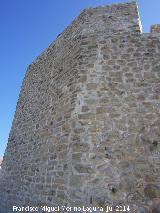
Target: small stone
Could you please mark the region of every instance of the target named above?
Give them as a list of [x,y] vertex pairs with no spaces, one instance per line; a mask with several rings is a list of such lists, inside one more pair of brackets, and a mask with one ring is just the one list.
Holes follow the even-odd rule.
[[90,90],[98,89],[97,88],[97,84],[95,83],[88,83],[87,85],[87,89]]
[[74,143],[73,142],[72,147],[73,152],[84,152],[89,151],[89,145],[86,143]]
[[79,114],[78,117],[80,119],[90,119],[94,118],[95,115],[92,113],[88,113],[84,114]]
[[137,213],[149,213],[149,212],[146,207],[141,207],[139,208]]
[[150,209],[150,212],[153,213],[160,213],[160,203],[156,204],[153,204]]
[[93,171],[91,167],[91,166],[81,164],[77,164],[77,165],[73,167],[78,171],[76,172],[83,173],[91,173]]
[[144,192],[147,197],[151,199],[158,198],[160,198],[160,188],[156,185],[152,184],[148,184],[144,189]]
[[82,106],[82,112],[86,112],[90,110],[89,109],[88,106]]
[[85,75],[81,76],[80,77],[79,82],[83,83],[86,82],[87,78],[87,76]]
[[97,108],[96,109],[96,114],[106,113],[106,111],[107,111],[105,107],[99,107]]
[[138,192],[133,192],[135,193],[129,193],[127,196],[127,201],[130,203],[138,203],[136,202],[140,203],[144,202],[144,197],[142,196],[143,195]]
[[80,187],[81,186],[83,182],[83,178],[79,175],[75,175],[71,176],[70,182],[70,186],[73,187]]

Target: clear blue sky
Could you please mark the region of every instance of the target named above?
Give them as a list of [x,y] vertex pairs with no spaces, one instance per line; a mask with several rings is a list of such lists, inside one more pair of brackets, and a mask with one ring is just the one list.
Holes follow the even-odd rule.
[[[78,16],[81,10],[88,7],[94,7],[100,5],[104,5],[121,2],[127,2],[124,0],[0,0],[0,49],[0,97],[1,101],[0,106],[0,156],[3,156],[12,122],[23,78],[27,67],[51,42],[55,39],[57,35],[63,31],[66,26],[70,24],[73,19]],[[149,32],[150,25],[156,23],[160,23],[160,0],[138,0],[140,14],[144,32]]]

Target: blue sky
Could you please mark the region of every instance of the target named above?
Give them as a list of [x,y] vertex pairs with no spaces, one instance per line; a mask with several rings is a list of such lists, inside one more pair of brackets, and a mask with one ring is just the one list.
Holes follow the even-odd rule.
[[[121,2],[127,2],[124,0],[0,0],[0,69],[0,97],[1,101],[0,106],[0,156],[3,156],[12,122],[21,85],[28,65],[52,42],[58,34],[62,32],[66,26],[70,24],[73,19],[78,16],[81,10],[88,7],[94,7],[100,5],[104,5]],[[150,25],[156,23],[160,23],[160,0],[139,0],[138,2],[141,20],[144,32],[149,32]]]

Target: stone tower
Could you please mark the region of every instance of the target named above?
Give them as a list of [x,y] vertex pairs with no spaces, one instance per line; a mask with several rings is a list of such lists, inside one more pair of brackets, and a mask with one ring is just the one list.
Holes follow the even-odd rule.
[[[84,10],[64,31],[28,68],[21,90],[2,166],[0,177],[0,213],[11,213],[13,206],[21,207],[30,206],[38,207],[38,212],[43,212],[41,206],[52,207],[56,206],[81,207],[97,207],[96,213],[112,205],[114,212],[122,206],[123,210],[129,206],[131,213],[158,213],[160,208],[160,81],[160,34],[159,25],[152,26],[152,33],[143,34],[140,26],[136,2],[126,3],[88,9]],[[64,212],[62,208],[59,212]]]

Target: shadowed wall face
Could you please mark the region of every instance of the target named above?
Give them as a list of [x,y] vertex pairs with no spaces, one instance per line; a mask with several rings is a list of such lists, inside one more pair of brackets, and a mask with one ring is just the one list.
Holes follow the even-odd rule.
[[100,206],[105,209],[107,205],[116,205],[121,204],[130,207],[133,212],[154,212],[158,209],[160,194],[158,178],[160,174],[159,159],[160,121],[159,110],[160,100],[159,93],[160,87],[159,83],[160,71],[160,38],[158,33],[141,34],[136,3],[128,3],[85,10],[72,23],[28,68],[22,87],[4,159],[0,180],[0,210],[4,213],[12,212],[12,205],[23,206],[27,205],[36,206],[48,205],[89,206]]

